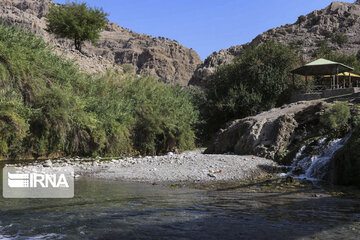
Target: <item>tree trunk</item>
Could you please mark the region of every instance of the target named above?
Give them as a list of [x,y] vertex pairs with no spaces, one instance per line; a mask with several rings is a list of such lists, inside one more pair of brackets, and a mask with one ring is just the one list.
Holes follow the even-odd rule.
[[80,40],[76,39],[74,39],[75,49],[79,51],[81,53],[82,53],[81,44],[82,44]]

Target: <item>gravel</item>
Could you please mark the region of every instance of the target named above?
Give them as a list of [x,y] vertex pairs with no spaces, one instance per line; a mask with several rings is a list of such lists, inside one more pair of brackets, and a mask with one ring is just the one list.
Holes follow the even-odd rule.
[[[196,182],[226,181],[245,180],[267,172],[265,170],[278,165],[274,161],[254,156],[242,156],[230,154],[213,155],[203,154],[200,149],[179,154],[169,153],[163,156],[150,156],[134,158],[130,157],[119,159],[102,160],[100,157],[90,160],[77,158],[53,160],[46,160],[45,163],[48,167],[60,167],[71,166],[74,168],[76,176],[84,176],[93,178],[142,182],[154,183],[185,182],[189,183]],[[42,166],[45,162],[35,162],[22,167],[38,165]]]

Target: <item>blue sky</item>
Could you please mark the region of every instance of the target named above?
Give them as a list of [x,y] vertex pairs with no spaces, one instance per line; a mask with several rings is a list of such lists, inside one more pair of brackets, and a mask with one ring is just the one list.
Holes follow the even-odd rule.
[[[125,0],[80,0],[77,2],[85,2],[91,6],[102,7],[104,11],[110,14],[109,20],[139,33],[145,33],[155,37],[161,36],[176,40],[187,47],[196,50],[203,60],[214,51],[249,42],[259,34],[271,28],[290,23],[294,23],[299,15],[305,15],[316,9],[321,9],[329,5],[333,1],[329,0]],[[54,0],[58,3],[64,3],[66,0]],[[354,2],[354,0],[350,0],[345,2]]]

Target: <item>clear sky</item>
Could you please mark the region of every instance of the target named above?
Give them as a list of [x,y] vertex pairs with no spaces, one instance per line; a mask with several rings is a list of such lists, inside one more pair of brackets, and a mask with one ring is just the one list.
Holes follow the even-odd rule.
[[[109,20],[139,33],[144,33],[155,37],[160,36],[175,40],[189,48],[194,48],[203,60],[214,51],[249,42],[259,34],[271,28],[276,27],[290,23],[294,23],[299,15],[305,15],[314,10],[321,9],[329,5],[333,0],[78,0],[78,2],[84,2],[93,7],[102,7],[104,11],[110,14]],[[58,3],[65,3],[67,0],[54,0]],[[346,0],[343,2],[354,2],[354,0]]]

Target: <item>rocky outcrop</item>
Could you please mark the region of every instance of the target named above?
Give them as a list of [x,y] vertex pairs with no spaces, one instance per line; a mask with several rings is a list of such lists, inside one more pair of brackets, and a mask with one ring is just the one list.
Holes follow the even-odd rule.
[[229,123],[226,129],[221,129],[211,144],[205,152],[211,154],[217,154],[231,152],[241,155],[255,155],[272,159],[283,152],[287,151],[289,146],[304,139],[317,132],[316,126],[323,107],[324,102],[320,101],[309,101],[307,102],[299,102],[287,105],[280,108],[275,108],[252,117],[236,120]]
[[61,39],[56,39],[53,35],[49,35],[45,30],[46,24],[45,16],[51,2],[50,0],[0,0],[0,17],[5,25],[17,25],[36,33],[55,46],[55,52],[77,62],[80,68],[85,71],[91,73],[103,73],[108,69],[113,69],[121,71],[125,68],[128,69],[128,64],[136,74],[145,74],[154,76],[167,83],[177,83],[183,85],[187,85],[195,69],[202,61],[195,51],[187,48],[177,42],[162,37],[156,38],[143,34],[139,34],[119,26],[114,23],[108,23],[105,30],[101,33],[101,37],[96,48],[87,42],[84,48],[84,55],[74,49],[72,41]]
[[217,67],[223,64],[231,63],[234,58],[238,57],[246,46],[256,46],[270,39],[275,39],[276,41],[290,45],[298,49],[303,56],[305,61],[309,61],[313,55],[315,49],[317,49],[321,44],[325,43],[336,51],[346,54],[356,54],[360,48],[360,1],[354,3],[334,2],[324,9],[314,11],[305,16],[300,16],[296,23],[286,25],[271,29],[259,35],[250,43],[244,45],[240,45],[211,54],[196,70],[189,84],[198,85],[202,85],[207,77],[214,72]]
[[241,55],[243,50],[246,46],[247,45],[237,45],[239,46],[231,47],[231,48],[212,53],[209,57],[205,59],[204,63],[203,63],[198,67],[194,73],[194,74],[189,82],[189,86],[190,85],[204,86],[205,84],[204,80],[214,72],[215,72],[216,68],[221,65],[231,64],[234,60],[237,57]]
[[360,187],[360,174],[359,176],[360,168],[360,155],[358,150],[360,146],[359,137],[359,131],[355,131],[349,140],[343,148],[335,154],[331,162],[331,182],[338,185],[355,185]]

